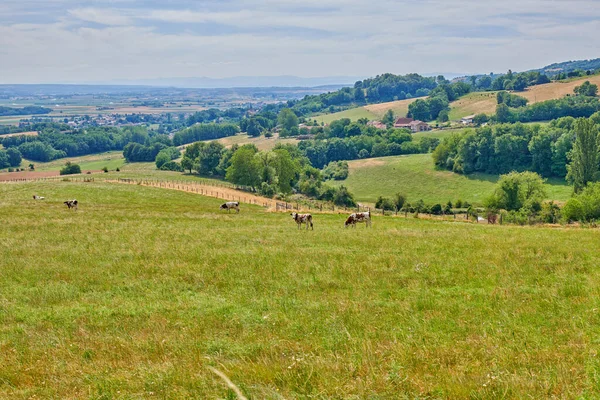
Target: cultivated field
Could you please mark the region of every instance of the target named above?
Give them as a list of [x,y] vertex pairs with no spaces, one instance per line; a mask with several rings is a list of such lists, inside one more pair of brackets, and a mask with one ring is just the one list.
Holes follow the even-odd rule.
[[[343,229],[343,215],[315,215],[315,231],[298,231],[288,214],[269,213],[258,207],[244,206],[240,215],[218,212],[219,200],[181,192],[139,186],[61,182],[50,184],[0,184],[0,218],[3,222],[3,239],[0,243],[0,398],[182,399],[236,398],[209,366],[223,372],[250,399],[310,398],[321,399],[374,398],[597,398],[600,394],[598,291],[600,280],[597,230],[532,228],[431,222],[409,218],[375,217],[372,229]],[[69,212],[60,202],[71,197],[81,201],[78,212]],[[29,200],[33,192],[48,197],[43,203]]]
[[[275,147],[278,143],[285,144],[296,144],[299,142],[293,138],[279,138],[277,133],[272,138],[267,138],[263,135],[258,137],[251,137],[246,134],[236,134],[238,135],[227,137],[221,138],[216,140],[225,146],[230,147],[235,144],[241,145],[248,144],[253,144],[261,151],[265,150],[269,150]],[[213,141],[210,140],[206,142]]]
[[[408,197],[408,202],[414,202],[421,199],[430,204],[438,203],[443,204],[460,199],[478,205],[493,192],[498,176],[483,174],[461,175],[448,171],[435,169],[430,154],[418,154],[414,155],[399,156],[349,161],[350,170],[349,177],[343,181],[330,182],[334,185],[346,185],[359,201],[364,202],[374,203],[380,195],[390,197],[397,193],[401,193]],[[545,186],[550,200],[567,201],[573,190],[565,182],[553,182]]]
[[355,121],[361,118],[366,118],[369,120],[380,120],[389,109],[393,110],[396,117],[405,117],[408,112],[408,105],[416,100],[416,99],[410,99],[369,105],[362,107],[355,108],[331,114],[325,114],[310,118],[320,123],[323,122],[327,124],[343,118],[348,118]]
[[[530,104],[553,99],[559,99],[564,97],[568,94],[574,95],[574,88],[581,85],[584,81],[590,81],[590,83],[600,85],[600,75],[591,76],[563,82],[554,82],[542,85],[538,85],[530,87],[524,92],[514,92],[514,94],[527,98]],[[451,111],[449,116],[451,120],[458,120],[466,116],[480,113],[491,114],[495,113],[497,104],[496,95],[497,92],[473,92],[451,103]]]

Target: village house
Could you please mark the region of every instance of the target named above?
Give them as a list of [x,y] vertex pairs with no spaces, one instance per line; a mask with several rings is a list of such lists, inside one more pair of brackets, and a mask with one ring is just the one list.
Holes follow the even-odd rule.
[[427,131],[431,130],[430,125],[424,122],[419,120],[415,120],[412,118],[406,118],[402,117],[398,118],[394,124],[394,128],[402,128],[411,130],[413,133]]
[[472,125],[475,117],[475,115],[470,115],[462,118],[461,121],[463,125]]

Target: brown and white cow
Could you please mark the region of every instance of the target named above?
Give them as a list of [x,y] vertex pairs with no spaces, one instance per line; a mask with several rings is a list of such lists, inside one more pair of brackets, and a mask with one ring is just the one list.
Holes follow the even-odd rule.
[[290,214],[296,223],[297,223],[298,229],[300,229],[302,224],[306,224],[306,229],[308,230],[310,224],[311,229],[314,230],[312,219],[312,215],[310,214],[299,214],[294,212]]
[[239,202],[229,202],[222,204],[220,207],[220,209],[224,209],[228,210],[229,213],[231,209],[235,209],[237,212],[238,214],[240,211],[239,206]]
[[362,223],[363,221],[366,225],[366,227],[372,227],[371,215],[370,210],[366,212],[354,213],[349,216],[345,222],[345,227],[351,226],[355,228],[357,223]]
[[74,208],[73,209],[77,210],[78,208],[78,201],[75,199],[71,200],[68,200],[63,203],[68,207],[68,209]]

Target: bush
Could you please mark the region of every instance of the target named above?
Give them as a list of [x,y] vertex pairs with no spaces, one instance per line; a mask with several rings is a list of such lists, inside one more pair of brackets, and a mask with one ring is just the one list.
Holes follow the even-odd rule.
[[443,211],[441,204],[434,204],[430,209],[430,213],[434,215],[442,215]]
[[81,169],[79,165],[78,164],[74,164],[69,161],[65,164],[65,166],[60,171],[60,175],[80,174],[81,173]]
[[120,172],[120,168],[118,166],[116,169],[116,172]]
[[104,173],[108,173],[109,171],[107,167],[106,166],[102,168],[102,170]]
[[460,199],[458,199],[455,203],[455,208],[462,208],[463,206],[463,201]]
[[349,171],[349,167],[347,161],[339,161],[335,162],[330,162],[323,170],[323,178],[327,180],[333,179],[334,180],[344,180],[348,177]]
[[262,182],[260,189],[260,194],[266,197],[271,198],[275,195],[276,191],[276,187],[270,185],[266,182]]
[[378,209],[382,209],[388,211],[393,211],[396,209],[396,205],[394,203],[391,199],[380,196],[379,197],[375,203],[375,207]]
[[[160,167],[160,170],[167,171],[185,172],[182,166],[178,163],[174,161],[170,161],[165,163]],[[119,171],[118,167],[117,169],[117,173]]]

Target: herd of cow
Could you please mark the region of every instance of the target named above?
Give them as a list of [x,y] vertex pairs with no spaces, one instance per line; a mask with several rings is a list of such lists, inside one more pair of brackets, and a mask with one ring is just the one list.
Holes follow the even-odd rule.
[[[355,228],[357,223],[365,223],[366,227],[371,227],[372,225],[370,210],[366,212],[360,212],[349,215],[344,224],[345,227],[351,227]],[[310,227],[314,231],[313,218],[311,214],[300,214],[292,211],[291,215],[300,230],[305,223],[307,231]],[[239,202],[226,202],[220,206],[220,209],[231,211],[232,209],[239,213],[240,211]]]
[[[370,210],[366,212],[360,212],[349,215],[344,224],[345,227],[351,227],[355,228],[357,223],[365,223],[366,227],[371,227],[372,225]],[[307,230],[310,228],[314,230],[312,214],[300,214],[292,211],[291,216],[296,223],[299,230],[304,223]],[[239,202],[226,202],[220,206],[220,209],[227,210],[229,213],[232,209],[239,213],[240,211]],[[72,200],[68,200],[63,203],[70,209],[78,210],[78,201],[74,199]],[[46,197],[34,195],[33,200],[45,200]]]

